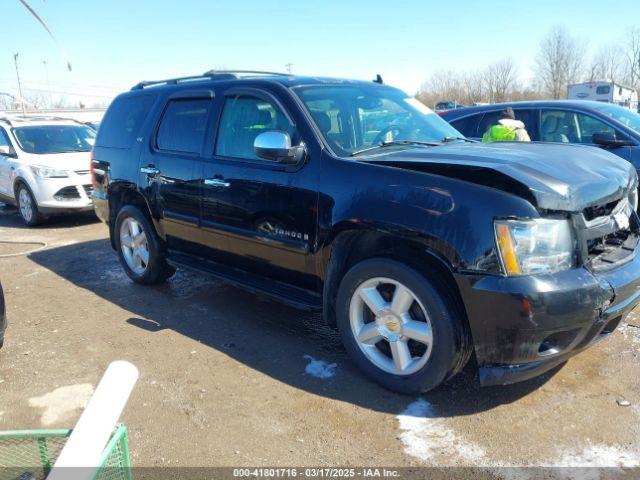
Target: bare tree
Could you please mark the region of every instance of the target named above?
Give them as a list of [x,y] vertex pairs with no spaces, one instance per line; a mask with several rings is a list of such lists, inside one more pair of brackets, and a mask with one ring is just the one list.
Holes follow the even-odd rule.
[[497,62],[487,67],[484,76],[485,82],[485,91],[487,92],[489,102],[500,102],[508,100],[512,93],[514,85],[516,81],[517,70],[514,62],[511,57]]
[[517,79],[518,72],[514,59],[506,58],[495,63],[484,69],[458,72],[447,70],[434,73],[422,85],[416,97],[427,105],[432,106],[441,101],[456,101],[463,104],[472,104],[478,102],[495,102],[519,99],[526,99],[539,98],[538,94],[529,87],[524,87]]
[[586,48],[585,44],[572,37],[562,27],[556,26],[551,29],[541,43],[539,53],[536,59],[536,72],[542,88],[554,99],[559,99],[565,95],[567,85],[578,81],[582,75]]
[[640,27],[633,27],[628,30],[626,43],[627,51],[627,80],[633,87],[640,88]]
[[433,107],[439,101],[461,101],[464,89],[459,74],[449,70],[444,70],[432,74],[424,83],[421,87],[416,97],[424,103]]
[[34,110],[38,110],[48,108],[49,104],[48,96],[41,92],[35,91],[25,94],[24,99],[29,105],[30,109]]
[[615,82],[622,82],[626,81],[626,76],[623,51],[617,43],[601,46],[594,56],[589,71],[589,81],[604,80],[609,80]]
[[484,72],[482,71],[470,71],[462,74],[462,78],[461,82],[464,90],[464,96],[461,101],[466,104],[471,104],[483,101],[485,97]]

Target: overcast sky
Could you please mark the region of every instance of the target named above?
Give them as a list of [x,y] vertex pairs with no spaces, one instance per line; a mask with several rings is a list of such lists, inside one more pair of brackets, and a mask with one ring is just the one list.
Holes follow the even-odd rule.
[[[293,73],[368,79],[380,73],[386,82],[413,94],[430,74],[437,70],[479,68],[505,57],[512,57],[518,64],[521,78],[529,78],[541,37],[554,25],[565,25],[573,35],[582,38],[594,49],[599,45],[617,40],[634,21],[638,13],[638,0],[604,2],[592,0],[570,1],[552,0],[521,1],[465,0],[434,1],[424,0],[281,0],[277,1],[239,0],[204,1],[196,0],[165,1],[161,0],[29,0],[57,37],[64,54],[18,0],[2,0],[3,40],[0,44],[0,91],[17,92],[13,55],[18,51],[22,79],[26,90],[48,90],[47,71],[51,90],[57,95],[65,94],[68,99],[106,101],[116,93],[142,80],[201,73],[215,67],[285,71],[287,63],[292,63]],[[64,56],[69,58],[74,71],[66,71]]]

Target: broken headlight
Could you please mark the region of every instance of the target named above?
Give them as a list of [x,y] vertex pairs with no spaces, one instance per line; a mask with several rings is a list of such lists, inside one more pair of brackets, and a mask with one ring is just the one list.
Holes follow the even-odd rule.
[[572,268],[575,264],[575,252],[571,226],[568,220],[535,219],[524,221],[495,221],[495,229],[498,247],[505,271],[508,275],[523,275],[541,273],[551,273]]

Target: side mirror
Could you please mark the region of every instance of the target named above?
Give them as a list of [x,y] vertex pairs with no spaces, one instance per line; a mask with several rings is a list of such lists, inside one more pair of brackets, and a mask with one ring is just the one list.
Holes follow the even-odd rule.
[[267,160],[281,162],[279,163],[293,164],[297,163],[302,159],[305,150],[303,146],[292,147],[291,143],[291,139],[288,133],[278,130],[274,130],[259,134],[254,141],[254,150],[256,155],[260,158]]
[[3,146],[0,146],[0,156],[14,157],[15,156],[13,151],[12,151],[11,147],[5,145],[1,145]]
[[606,131],[601,132],[595,132],[592,136],[592,143],[598,145],[609,148],[615,148],[624,146],[628,144],[628,142],[617,138],[614,132]]

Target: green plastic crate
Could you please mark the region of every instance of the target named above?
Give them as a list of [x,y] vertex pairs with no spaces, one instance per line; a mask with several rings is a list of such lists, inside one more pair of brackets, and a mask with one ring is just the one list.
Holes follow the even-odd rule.
[[[26,431],[14,431],[0,432],[0,480],[44,480],[55,463],[72,430],[28,430]],[[132,480],[130,458],[128,445],[127,430],[124,425],[119,425],[114,431],[104,451],[97,470],[94,476],[94,480]]]

